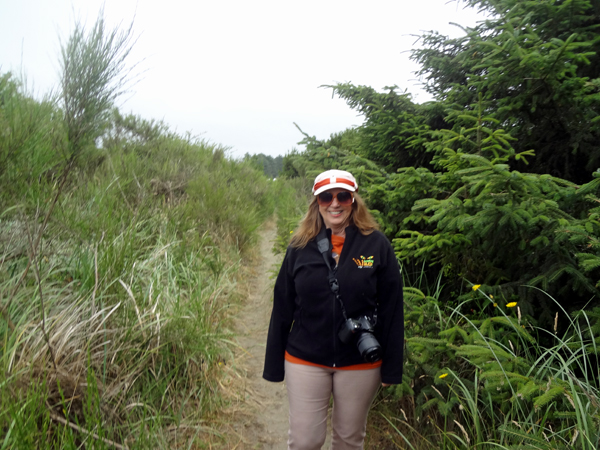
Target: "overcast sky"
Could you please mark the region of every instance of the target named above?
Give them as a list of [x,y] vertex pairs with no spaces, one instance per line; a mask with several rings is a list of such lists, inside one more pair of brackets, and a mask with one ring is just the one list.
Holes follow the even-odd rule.
[[409,58],[409,51],[418,45],[416,36],[429,29],[455,37],[463,32],[451,22],[469,27],[481,19],[473,9],[464,9],[462,4],[446,0],[251,0],[29,0],[0,0],[0,73],[11,71],[26,76],[29,89],[40,96],[57,86],[61,38],[65,42],[77,19],[92,26],[103,3],[107,21],[111,27],[134,22],[134,34],[138,37],[130,62],[139,62],[143,75],[129,96],[120,103],[121,112],[164,121],[180,133],[189,132],[206,140],[229,148],[229,156],[240,157],[247,153],[262,153],[274,156],[287,154],[303,137],[292,123],[296,123],[308,134],[324,140],[331,134],[361,123],[362,119],[341,100],[333,97],[331,90],[318,86],[343,82],[370,86],[378,90],[391,84],[411,93],[415,101],[420,103],[428,100],[413,72],[418,68]]

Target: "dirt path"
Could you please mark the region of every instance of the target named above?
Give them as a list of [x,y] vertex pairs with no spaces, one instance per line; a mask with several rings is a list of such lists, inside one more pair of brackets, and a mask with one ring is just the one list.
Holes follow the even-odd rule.
[[278,270],[283,255],[274,256],[272,251],[275,234],[275,223],[266,223],[260,235],[260,240],[248,280],[247,297],[236,317],[235,326],[237,337],[236,341],[240,346],[235,356],[234,369],[238,375],[236,383],[241,383],[238,395],[238,404],[233,407],[231,428],[225,432],[232,433],[228,438],[230,449],[242,450],[247,449],[282,450],[286,448],[288,424],[288,409],[287,396],[284,383],[270,383],[262,378],[266,337],[272,304],[272,292],[274,280],[270,278],[273,270]]
[[[260,239],[249,267],[243,294],[244,298],[234,320],[235,342],[238,346],[233,359],[228,365],[230,377],[223,387],[233,400],[230,408],[225,413],[224,421],[219,429],[226,443],[225,447],[209,445],[209,449],[246,450],[287,450],[288,412],[288,403],[285,383],[272,383],[262,379],[266,339],[272,306],[272,296],[275,277],[280,267],[283,255],[274,255],[272,251],[276,234],[276,225],[272,221],[266,223],[260,233]],[[378,445],[381,436],[370,436],[368,431],[366,444],[366,448],[393,448]],[[331,427],[329,418],[327,438],[322,450],[329,449],[331,444]]]

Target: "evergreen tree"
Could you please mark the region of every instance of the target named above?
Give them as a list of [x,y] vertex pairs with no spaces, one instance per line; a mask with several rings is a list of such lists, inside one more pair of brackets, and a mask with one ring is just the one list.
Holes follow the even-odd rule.
[[[364,116],[364,123],[354,133],[354,140],[345,142],[350,143],[349,149],[381,165],[391,172],[400,167],[415,166],[429,166],[432,156],[426,152],[423,144],[425,137],[431,129],[438,129],[447,126],[443,118],[443,112],[436,104],[420,105],[413,103],[410,94],[400,94],[396,92],[397,86],[383,88],[388,92],[379,93],[373,88],[365,86],[357,86],[347,83],[330,86],[337,95],[347,101],[348,105]],[[332,136],[331,142],[336,145],[335,136]]]
[[598,118],[600,111],[600,59],[598,55],[600,48],[600,2],[585,0],[558,1],[554,0],[527,1],[509,0],[470,0],[466,3],[487,13],[490,17],[474,28],[465,30],[465,36],[454,39],[432,32],[422,37],[423,48],[413,52],[413,59],[421,64],[419,75],[427,79],[426,89],[448,108],[455,111],[469,110],[481,94],[487,115],[492,115],[516,140],[513,145],[517,153],[533,149],[536,155],[528,167],[519,161],[510,166],[536,173],[547,173],[579,183],[587,182],[600,163],[600,154],[597,143],[600,138],[600,125]]

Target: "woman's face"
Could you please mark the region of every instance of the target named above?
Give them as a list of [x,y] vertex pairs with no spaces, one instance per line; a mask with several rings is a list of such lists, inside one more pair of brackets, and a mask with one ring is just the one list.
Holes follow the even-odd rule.
[[334,195],[332,203],[326,206],[322,206],[319,203],[319,211],[327,228],[331,228],[333,230],[343,230],[348,223],[352,210],[352,203],[345,205],[341,205],[338,201],[336,195],[341,192],[350,192],[340,188],[334,188],[326,191]]

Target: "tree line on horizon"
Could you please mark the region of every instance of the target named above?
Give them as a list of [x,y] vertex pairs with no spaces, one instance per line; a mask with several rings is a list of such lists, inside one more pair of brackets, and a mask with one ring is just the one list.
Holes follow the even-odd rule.
[[243,161],[248,161],[264,173],[267,177],[272,179],[277,177],[281,172],[283,168],[283,156],[279,155],[275,157],[261,153],[251,155],[247,153],[243,156]]

